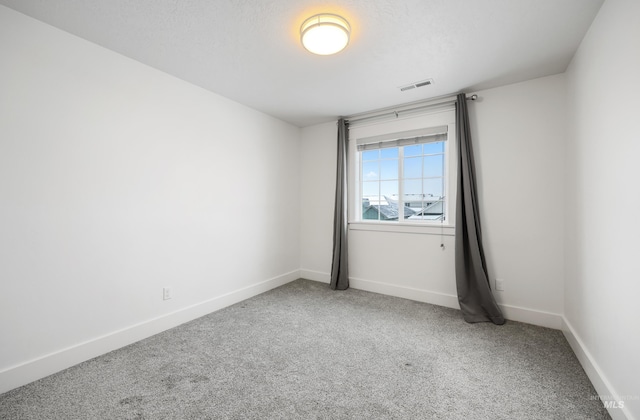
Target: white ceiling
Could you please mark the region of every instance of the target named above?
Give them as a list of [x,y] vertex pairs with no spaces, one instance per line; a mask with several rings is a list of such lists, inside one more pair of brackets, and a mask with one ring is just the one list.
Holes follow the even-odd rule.
[[[335,0],[330,2],[316,0],[0,0],[1,4],[204,88],[299,126],[306,126],[357,113],[464,91],[469,92],[563,72],[604,0]],[[304,50],[299,41],[299,27],[304,19],[318,12],[337,12],[352,23],[352,39],[346,50],[334,56],[315,56]],[[397,87],[428,78],[434,79],[434,85],[402,92]]]

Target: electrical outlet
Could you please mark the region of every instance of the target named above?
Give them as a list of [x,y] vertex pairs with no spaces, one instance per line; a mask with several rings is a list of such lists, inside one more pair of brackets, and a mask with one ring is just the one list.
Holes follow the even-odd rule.
[[172,298],[172,292],[171,288],[166,287],[164,288],[163,289],[163,300],[168,300]]
[[497,292],[498,291],[504,291],[504,280],[502,279],[496,279],[496,283],[495,283]]

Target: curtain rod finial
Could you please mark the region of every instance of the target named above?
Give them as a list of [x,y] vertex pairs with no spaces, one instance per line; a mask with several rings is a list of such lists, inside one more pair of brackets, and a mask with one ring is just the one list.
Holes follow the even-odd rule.
[[468,99],[466,100],[476,101],[478,99],[478,95],[477,94],[473,94],[465,99]]

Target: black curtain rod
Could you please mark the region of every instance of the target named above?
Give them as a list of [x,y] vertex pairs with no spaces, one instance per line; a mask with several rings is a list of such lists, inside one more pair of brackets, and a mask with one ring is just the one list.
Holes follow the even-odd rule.
[[[400,113],[422,109],[427,109],[432,107],[445,105],[456,102],[457,96],[447,96],[429,100],[401,106],[392,107],[355,115],[349,117],[345,117],[346,122],[352,123],[381,118],[394,116],[397,118]],[[468,100],[474,101],[478,99],[478,94],[473,94],[465,98]]]

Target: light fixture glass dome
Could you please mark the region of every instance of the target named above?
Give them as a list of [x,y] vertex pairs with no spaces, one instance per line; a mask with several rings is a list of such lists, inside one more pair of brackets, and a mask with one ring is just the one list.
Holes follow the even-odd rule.
[[343,17],[333,14],[319,14],[311,17],[304,21],[300,29],[301,35],[301,41],[305,49],[315,54],[322,55],[329,55],[337,53],[341,51],[348,45],[351,29],[349,24]]

